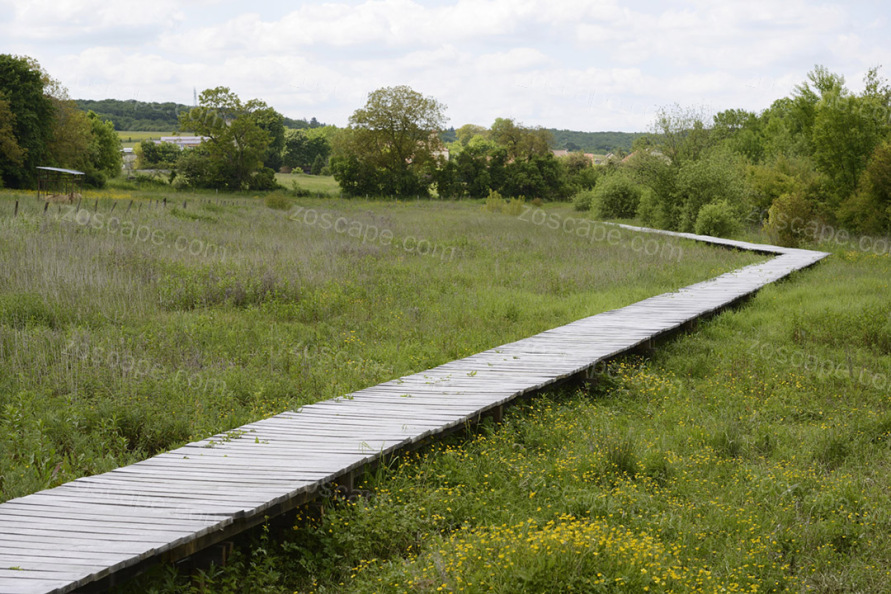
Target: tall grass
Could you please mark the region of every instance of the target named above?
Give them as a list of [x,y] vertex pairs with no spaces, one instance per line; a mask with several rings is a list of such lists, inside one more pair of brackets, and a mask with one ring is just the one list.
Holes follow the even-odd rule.
[[[234,592],[248,582],[257,591],[348,592],[533,592],[556,591],[613,592],[886,592],[891,581],[891,352],[887,347],[891,332],[891,258],[847,250],[760,293],[741,309],[725,313],[657,350],[650,359],[631,358],[613,363],[595,391],[562,390],[508,411],[503,424],[486,426],[480,433],[447,441],[398,460],[360,485],[359,498],[325,500],[320,509],[308,507],[276,542],[258,540],[239,549],[233,564],[211,577],[216,591]],[[188,577],[161,572],[136,583],[135,589],[164,583],[163,591],[188,591]]]
[[[71,205],[52,205],[46,210],[31,194],[6,192],[0,203],[0,499],[16,497],[87,474],[104,471],[278,412],[415,372],[590,315],[698,281],[758,259],[754,257],[685,243],[680,263],[632,249],[630,233],[617,243],[598,242],[505,215],[488,213],[478,203],[413,203],[298,199],[292,211],[267,207],[261,197],[207,193],[189,194],[142,190],[121,184],[114,191],[86,193],[76,216]],[[340,232],[318,221],[343,219]]]

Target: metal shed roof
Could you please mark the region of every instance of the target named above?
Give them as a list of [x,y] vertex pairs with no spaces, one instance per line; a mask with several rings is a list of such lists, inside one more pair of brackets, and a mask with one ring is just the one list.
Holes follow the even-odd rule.
[[35,169],[65,173],[75,175],[85,175],[84,172],[80,171],[60,168],[39,166]]

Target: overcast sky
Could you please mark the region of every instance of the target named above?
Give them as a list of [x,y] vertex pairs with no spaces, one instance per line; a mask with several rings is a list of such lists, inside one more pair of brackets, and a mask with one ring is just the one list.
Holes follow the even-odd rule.
[[446,104],[451,126],[473,123],[489,126],[496,117],[510,117],[529,125],[591,131],[642,131],[648,129],[659,107],[677,104],[714,111],[736,107],[759,111],[785,95],[818,63],[846,77],[850,89],[859,90],[866,70],[891,58],[890,9],[887,0],[824,3],[793,0],[615,2],[611,0],[375,0],[315,2],[200,0],[0,0],[0,53],[31,55],[68,89],[72,98],[193,102],[193,90],[227,85],[243,99],[260,98],[288,117],[316,117],[321,121],[345,126],[351,113],[377,88],[405,84]]

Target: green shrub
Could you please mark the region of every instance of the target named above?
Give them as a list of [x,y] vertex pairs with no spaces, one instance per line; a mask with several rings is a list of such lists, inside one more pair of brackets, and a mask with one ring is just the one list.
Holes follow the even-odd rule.
[[842,202],[837,213],[839,222],[846,228],[854,230],[861,233],[873,235],[881,235],[886,232],[888,216],[888,211],[866,191],[860,189]]
[[841,204],[838,214],[839,220],[847,227],[862,233],[877,235],[888,233],[891,229],[891,141],[887,141],[875,150],[860,180],[858,189]]
[[773,242],[783,246],[796,247],[807,236],[807,228],[814,217],[813,209],[800,193],[783,194],[774,201],[768,212],[768,218],[765,227]]
[[739,221],[736,213],[733,208],[726,200],[708,204],[702,207],[698,213],[694,229],[696,234],[720,237],[728,237],[737,231],[739,227]]
[[138,173],[134,176],[133,181],[140,186],[145,186],[168,187],[169,184],[156,174],[150,175],[142,173]]
[[661,201],[658,194],[646,186],[642,192],[638,208],[637,216],[642,224],[649,227],[658,228],[669,228],[671,221],[668,208],[666,203]]
[[320,155],[322,154],[318,154],[312,164],[311,169],[311,175],[320,175],[322,170],[325,166],[327,160]]
[[494,212],[512,215],[520,215],[523,211],[523,207],[525,203],[525,197],[521,196],[508,200],[504,199],[497,191],[491,190],[486,200],[485,209],[490,212]]
[[85,173],[83,177],[83,182],[90,187],[100,189],[105,187],[107,183],[106,175],[92,166],[90,166],[85,168]]
[[264,203],[266,207],[276,210],[288,210],[291,208],[292,204],[291,200],[281,191],[276,191],[265,196]]
[[706,204],[723,201],[743,210],[750,201],[751,189],[746,179],[744,167],[734,155],[719,150],[713,152],[698,160],[684,163],[678,171],[675,200],[681,205],[677,213],[676,229],[685,232],[694,231],[699,212]]
[[639,206],[641,195],[641,189],[636,183],[624,175],[620,174],[613,174],[606,177],[598,183],[594,190],[594,197],[598,216],[605,218],[633,218],[636,214]]
[[805,159],[799,158],[789,158],[784,155],[780,155],[773,162],[759,165],[750,165],[747,169],[747,181],[752,189],[751,200],[754,207],[761,211],[766,211],[775,199],[784,194],[805,189],[816,181],[817,175],[811,163]]
[[262,167],[257,172],[250,180],[249,185],[250,189],[255,190],[274,190],[281,187],[275,179],[275,171],[267,167]]
[[572,199],[574,208],[577,211],[590,211],[592,208],[595,196],[594,190],[581,190],[575,194]]
[[310,190],[304,188],[300,186],[296,180],[293,180],[291,184],[291,191],[295,196],[300,197],[309,197],[311,194]]
[[172,180],[171,184],[175,189],[180,190],[184,190],[188,189],[192,187],[191,181],[187,175],[183,174],[179,174]]
[[570,183],[576,187],[583,189],[592,189],[596,186],[598,178],[600,177],[600,172],[592,166],[589,166],[570,178]]

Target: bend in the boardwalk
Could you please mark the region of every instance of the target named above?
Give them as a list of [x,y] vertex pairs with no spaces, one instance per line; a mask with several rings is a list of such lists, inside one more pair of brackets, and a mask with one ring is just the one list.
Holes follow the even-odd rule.
[[587,318],[438,367],[243,426],[237,430],[185,446],[138,463],[0,504],[0,593],[66,592],[136,570],[156,560],[183,557],[312,498],[322,486],[345,478],[382,457],[462,425],[517,398],[576,375],[603,361],[753,294],[762,287],[821,260],[825,253],[651,230],[647,230],[744,250],[777,255],[771,260],[746,267],[694,285]]

